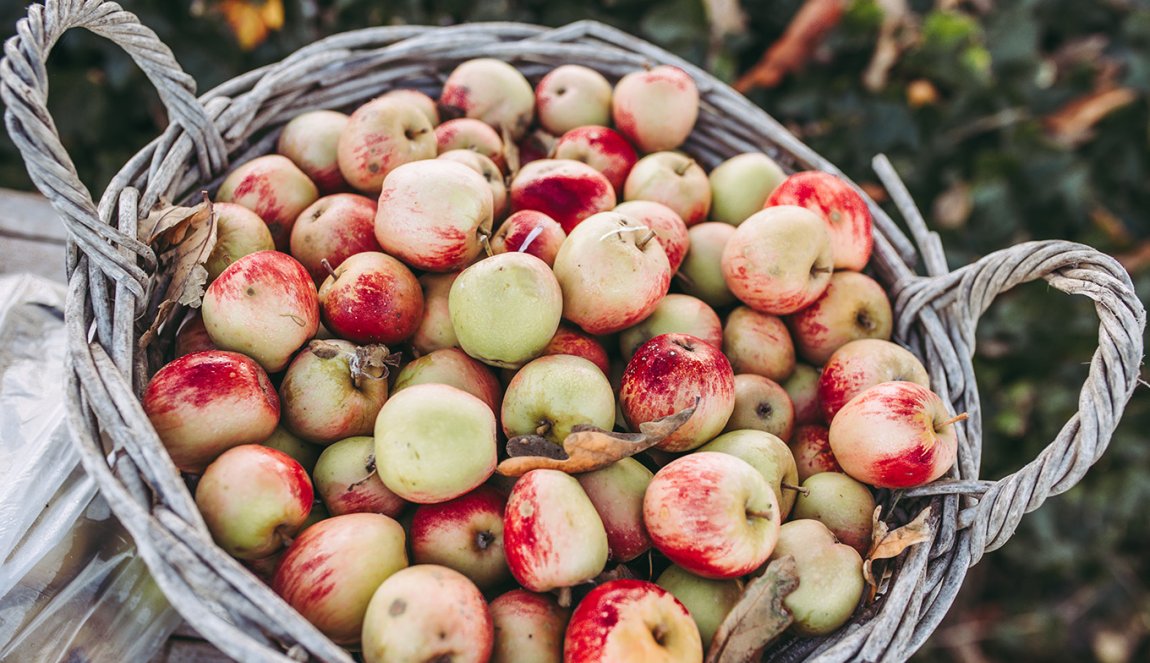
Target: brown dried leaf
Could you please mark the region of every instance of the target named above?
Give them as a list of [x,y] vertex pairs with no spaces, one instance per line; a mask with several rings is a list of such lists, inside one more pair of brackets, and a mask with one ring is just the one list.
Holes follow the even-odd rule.
[[560,459],[539,455],[511,457],[497,465],[496,472],[505,476],[520,476],[534,469],[554,469],[573,474],[594,471],[653,447],[683,425],[693,414],[700,400],[697,396],[695,405],[663,418],[640,424],[640,433],[617,433],[586,425],[575,426],[572,433],[565,438],[563,446],[568,458]]
[[510,438],[507,443],[506,448],[509,457],[538,456],[560,460],[564,460],[569,457],[564,449],[542,436],[534,434],[527,434]]
[[726,616],[714,635],[706,656],[706,663],[742,663],[746,661],[759,660],[764,649],[793,622],[793,617],[783,604],[784,598],[798,587],[799,581],[795,560],[789,555],[772,561],[767,567],[763,575],[751,581],[746,587],[740,599]]
[[892,530],[878,518],[881,507],[876,508],[873,519],[874,527],[871,547],[863,565],[864,577],[873,590],[879,585],[878,580],[873,576],[872,563],[876,560],[894,558],[913,545],[929,541],[933,534],[929,522],[932,509],[928,506],[915,518],[907,524]]
[[877,5],[883,12],[883,20],[873,56],[862,78],[865,87],[872,92],[880,91],[885,87],[890,70],[898,60],[904,49],[911,45],[917,38],[917,28],[915,16],[910,10],[906,0],[877,0]]
[[787,74],[797,71],[804,66],[827,35],[840,21],[844,13],[846,4],[845,0],[807,0],[794,17],[782,37],[769,48],[755,65],[735,82],[734,88],[743,93],[758,87],[770,88],[778,85]]
[[140,338],[141,347],[146,347],[153,341],[158,330],[168,322],[178,305],[198,307],[202,300],[207,282],[207,272],[204,264],[214,248],[217,240],[217,225],[211,202],[205,192],[203,201],[192,207],[169,206],[153,211],[141,225],[139,235],[156,250],[158,256],[157,287],[162,294],[158,308],[150,326]]
[[1093,126],[1110,113],[1137,100],[1137,94],[1132,88],[1117,88],[1097,90],[1073,100],[1051,115],[1043,119],[1043,125],[1052,139],[1065,145],[1074,146],[1091,139]]

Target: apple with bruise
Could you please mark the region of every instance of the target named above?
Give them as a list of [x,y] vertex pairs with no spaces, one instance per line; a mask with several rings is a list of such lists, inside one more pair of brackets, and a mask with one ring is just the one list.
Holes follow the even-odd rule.
[[723,328],[722,349],[729,359],[736,373],[751,373],[763,376],[777,382],[785,380],[794,372],[796,360],[794,343],[785,322],[777,316],[759,312],[741,305],[730,312]]
[[788,378],[781,383],[790,397],[795,411],[795,426],[824,423],[818,392],[821,369],[809,365],[801,362],[796,362],[794,369]]
[[290,546],[277,568],[272,583],[272,589],[305,618],[337,644],[353,645],[359,642],[369,604],[378,588],[391,576],[408,566],[403,526],[384,514],[354,513],[331,517],[308,528]]
[[581,663],[585,661],[604,663],[629,663],[637,661],[656,663],[703,663],[703,649],[699,631],[687,610],[671,593],[654,583],[636,579],[617,579],[598,585],[581,601],[572,614],[564,639],[564,663]]
[[605,125],[610,121],[612,86],[603,75],[593,69],[581,65],[569,64],[557,67],[545,75],[535,87],[535,103],[539,124],[548,132],[559,135],[576,128],[591,125]]
[[448,160],[430,159],[404,164],[391,172],[383,183],[375,223],[376,238],[386,253],[400,259],[412,268],[438,272],[457,271],[470,264],[482,251],[481,238],[490,236],[493,222],[493,199],[490,188],[483,176],[465,165]]
[[415,89],[401,88],[391,90],[383,94],[380,98],[414,105],[427,119],[430,125],[434,127],[440,124],[440,117],[437,102],[425,93]]
[[744,460],[759,472],[767,482],[774,494],[783,520],[791,512],[796,498],[796,492],[799,482],[796,462],[786,442],[777,436],[763,431],[746,429],[726,432],[699,448],[699,452],[716,452],[728,454]]
[[378,193],[385,178],[401,164],[434,158],[437,153],[437,144],[433,126],[417,105],[397,98],[375,98],[357,108],[350,115],[346,128],[340,134],[337,147],[338,165],[345,180],[354,188],[368,194]]
[[410,339],[411,344],[417,355],[427,354],[436,350],[458,347],[458,340],[451,322],[448,300],[451,287],[460,272],[449,272],[445,273],[426,273],[417,278],[423,293],[424,306],[423,311],[418,327]]
[[765,562],[775,546],[782,517],[774,491],[760,472],[741,458],[727,453],[711,452],[695,452],[673,460],[658,471],[649,485],[644,498],[644,521],[654,546],[674,563],[688,571],[709,578],[735,578],[748,574]]
[[503,529],[503,514],[507,499],[493,487],[484,485],[464,495],[439,504],[420,505],[414,512],[410,526],[412,558],[416,564],[437,564],[459,571],[484,591],[496,588],[511,578],[504,554]]
[[617,129],[642,151],[650,153],[677,148],[685,141],[694,127],[699,111],[699,91],[691,76],[679,68],[667,65],[659,65],[647,70],[632,72],[620,79],[613,90],[612,103],[612,118]]
[[499,227],[491,241],[491,248],[494,253],[521,252],[530,254],[544,261],[549,266],[553,266],[559,248],[566,239],[566,234],[561,225],[545,213],[533,210],[521,210],[508,217]]
[[761,152],[748,152],[731,157],[714,168],[709,175],[712,197],[711,220],[737,226],[749,217],[763,208],[769,196],[787,176],[773,159]]
[[833,632],[846,623],[854,612],[865,588],[860,554],[850,546],[837,542],[833,533],[823,524],[814,520],[805,519],[791,521],[782,525],[771,560],[790,555],[794,559],[799,580],[798,587],[783,599],[783,605],[795,617],[791,629],[795,634],[806,637],[825,635]]
[[555,259],[554,271],[563,293],[563,316],[587,332],[596,335],[613,333],[634,325],[651,314],[668,291],[671,274],[667,257],[653,230],[628,216],[614,212],[606,212],[591,216],[569,232]]
[[454,161],[462,164],[474,170],[482,176],[491,190],[493,207],[493,217],[497,219],[502,218],[506,213],[509,201],[508,193],[503,174],[496,162],[490,158],[476,151],[461,149],[454,149],[442,153],[436,158],[440,159]]
[[508,438],[530,434],[539,435],[560,446],[576,425],[586,424],[610,431],[613,426],[615,411],[615,398],[611,385],[603,372],[587,359],[571,355],[548,355],[532,360],[521,368],[509,382],[503,397],[501,419],[503,430]]
[[623,189],[624,201],[646,200],[661,203],[676,212],[688,227],[706,220],[711,204],[711,189],[706,173],[698,163],[684,153],[663,151],[649,154],[638,161],[627,176]]
[[638,349],[626,366],[619,391],[619,402],[631,430],[638,430],[639,424],[668,416],[692,406],[697,408],[686,423],[658,443],[660,449],[675,452],[693,449],[709,441],[721,432],[733,410],[735,401],[734,375],[726,358],[717,348],[695,337],[675,333],[656,336]]
[[742,597],[744,585],[740,579],[711,579],[692,574],[677,566],[671,565],[654,581],[673,595],[686,608],[698,627],[704,650],[708,649],[715,633],[726,616]]
[[422,319],[424,303],[422,290],[416,277],[402,262],[382,252],[363,252],[350,256],[325,279],[319,289],[320,311],[324,325],[338,337],[360,344],[396,344],[410,338],[418,328]]
[[596,169],[586,163],[570,159],[539,159],[523,166],[511,182],[509,192],[512,211],[531,210],[543,212],[557,221],[568,235],[584,220],[595,214],[612,209],[617,203],[615,191],[608,179]]
[[535,107],[535,93],[529,82],[517,69],[503,61],[490,58],[478,58],[463,62],[454,69],[445,81],[439,101],[443,105],[461,110],[466,117],[479,119],[501,132],[505,130],[516,140],[524,135],[534,119]]
[[862,482],[880,488],[909,488],[923,485],[941,477],[954,465],[957,457],[957,436],[955,424],[966,418],[965,413],[952,417],[941,398],[927,388],[912,382],[896,381],[882,383],[867,389],[853,398],[839,410],[829,428],[829,439],[832,452],[845,473]]
[[678,271],[690,247],[690,239],[689,230],[681,217],[673,210],[661,203],[647,200],[634,200],[618,204],[613,211],[631,216],[653,230],[667,255],[672,274]]
[[292,227],[300,213],[319,198],[319,190],[309,177],[285,156],[276,154],[257,157],[237,167],[224,178],[214,199],[217,202],[236,203],[255,212],[267,225],[278,250],[287,252]]
[[347,126],[349,118],[345,113],[329,110],[318,110],[301,113],[285,124],[276,143],[276,151],[287,157],[309,177],[323,194],[330,194],[345,190],[348,186],[339,168],[338,157],[338,144],[340,135]]
[[368,374],[352,364],[357,348],[353,343],[341,340],[314,341],[288,364],[279,389],[283,423],[293,432],[309,442],[325,445],[347,437],[372,433],[376,416],[388,396],[388,384],[384,376]]
[[486,157],[497,165],[502,163],[504,150],[503,141],[498,132],[488,124],[477,119],[464,117],[446,121],[435,128],[435,136],[437,144],[437,152],[441,155],[449,151],[462,150],[473,152]]
[[463,390],[480,399],[495,412],[500,412],[503,391],[498,379],[492,370],[485,364],[471,357],[458,348],[446,348],[433,351],[406,364],[396,376],[393,388],[393,394],[417,384],[444,384]]
[[719,317],[711,307],[698,298],[688,295],[676,293],[670,293],[660,300],[654,311],[645,319],[634,326],[624,330],[619,334],[620,352],[623,360],[629,360],[637,349],[652,338],[667,333],[678,333],[693,336],[718,349],[722,348],[723,329]]
[[494,628],[494,644],[491,663],[562,663],[564,634],[570,615],[570,610],[561,608],[552,596],[530,592],[522,589],[513,589],[494,599],[489,606]]
[[408,387],[392,395],[380,410],[375,427],[375,454],[377,470],[383,482],[390,490],[406,500],[422,504],[443,502],[471,491],[491,477],[496,464],[496,418],[490,407],[480,399],[462,390],[444,384],[422,384]]
[[604,525],[595,507],[575,478],[559,470],[535,469],[526,473],[516,481],[509,496],[504,514],[504,548],[509,568],[516,581],[525,589],[536,592],[569,587],[589,581],[602,572],[608,559],[608,541]]
[[286,254],[276,251],[262,251],[245,256],[232,263],[208,286],[201,307],[204,325],[213,343],[220,349],[238,351],[251,357],[272,374],[283,369],[297,349],[316,334],[319,324],[319,300],[315,285],[307,271],[298,261]]
[[727,243],[735,233],[735,228],[728,224],[717,222],[704,222],[688,228],[689,247],[677,272],[678,281],[684,293],[698,297],[716,309],[722,308],[736,302],[736,298],[728,286],[722,271],[721,260],[723,252]]
[[[290,253],[308,270],[318,287],[329,274],[329,268],[337,268],[350,256],[364,252],[380,252],[381,248],[374,235],[374,221],[377,209],[376,201],[358,194],[340,193],[322,197],[302,212],[293,226],[290,242]],[[326,260],[328,267],[322,263]]]
[[316,493],[332,516],[338,516],[353,513],[377,513],[395,518],[399,516],[408,503],[388,489],[379,477],[374,451],[374,438],[370,436],[353,436],[338,441],[325,448],[317,461],[313,474]]
[[269,228],[257,214],[246,207],[233,203],[215,203],[212,208],[216,218],[217,240],[208,258],[204,264],[209,282],[218,277],[226,267],[239,258],[255,252],[272,250],[276,248]]
[[226,450],[235,446],[262,442],[272,434],[280,417],[280,403],[274,387],[263,369],[247,356],[232,352],[210,350],[185,355],[163,366],[148,382],[142,398],[143,409],[176,467],[185,472],[200,474],[209,463]]
[[362,633],[362,655],[366,663],[390,663],[396,661],[470,663],[487,663],[491,655],[494,637],[492,620],[484,596],[473,583],[457,571],[439,565],[419,564],[400,570],[386,579],[371,598],[364,619]]
[[864,484],[841,472],[823,472],[808,477],[801,485],[806,490],[798,495],[792,515],[793,519],[814,519],[827,526],[839,541],[854,548],[862,557],[868,554],[872,541],[873,520],[876,504],[872,491]]
[[618,562],[629,562],[650,549],[651,541],[643,523],[643,497],[653,476],[652,472],[632,457],[627,457],[598,470],[575,475],[577,479],[599,514],[607,533],[609,558]]
[[560,355],[564,354],[578,356],[590,361],[606,375],[610,374],[610,366],[607,352],[603,346],[596,338],[577,329],[566,323],[561,323],[555,334],[544,350],[544,355]]
[[791,438],[794,425],[794,408],[790,398],[783,387],[776,382],[763,376],[752,374],[737,374],[735,378],[735,406],[723,432],[747,429],[769,432],[786,442]]
[[562,134],[555,146],[553,158],[576,160],[587,164],[604,175],[611,185],[617,197],[622,195],[627,177],[639,158],[631,144],[619,133],[605,126],[583,125],[569,130]]
[[890,340],[893,323],[893,314],[889,298],[881,285],[865,274],[847,271],[836,271],[832,276],[825,292],[809,306],[791,315],[788,320],[799,354],[813,365],[824,365],[836,349],[850,341],[868,338]]
[[862,339],[846,343],[830,356],[820,375],[817,388],[818,398],[824,420],[829,424],[844,405],[861,392],[880,383],[892,381],[909,381],[924,387],[929,387],[929,377],[925,368],[914,354],[896,343],[879,339]]
[[272,555],[285,545],[308,516],[314,499],[312,484],[306,472],[298,462],[283,452],[256,444],[244,444],[227,450],[207,466],[195,488],[195,502],[213,539],[225,552],[239,559],[257,559]]
[[829,431],[826,426],[819,424],[805,424],[797,427],[788,443],[796,462],[799,480],[804,481],[811,476],[823,472],[843,472],[834,456],[829,444]]
[[764,206],[793,205],[803,207],[817,214],[824,222],[830,233],[834,268],[861,271],[869,260],[873,247],[872,218],[866,202],[860,194],[842,178],[822,171],[805,171],[791,175],[778,186],[767,200]]

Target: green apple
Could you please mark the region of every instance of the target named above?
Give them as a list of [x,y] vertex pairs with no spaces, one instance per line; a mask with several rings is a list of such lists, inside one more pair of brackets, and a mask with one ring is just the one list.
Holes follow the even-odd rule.
[[671,565],[657,578],[656,583],[668,591],[686,607],[698,627],[705,652],[708,648],[715,633],[726,616],[742,596],[743,584],[740,579],[711,579],[695,575],[675,565]]
[[472,394],[487,403],[493,412],[499,410],[503,390],[497,377],[487,365],[469,356],[459,348],[446,348],[433,351],[406,364],[396,377],[393,387],[394,392],[419,384],[438,383],[452,386]]
[[518,371],[508,384],[503,400],[501,419],[504,432],[508,437],[527,434],[539,434],[561,446],[576,424],[589,424],[609,431],[613,426],[615,407],[614,393],[606,376],[590,361],[581,357],[560,354],[544,356],[530,362]]
[[712,194],[711,220],[738,226],[742,221],[762,209],[768,197],[787,176],[773,159],[760,152],[751,152],[738,155],[725,161],[711,171],[709,178]]
[[653,476],[652,472],[632,457],[627,457],[598,470],[574,475],[599,513],[607,534],[610,559],[621,562],[628,562],[650,549],[651,542],[643,521],[643,498]]
[[865,583],[862,573],[862,559],[854,548],[837,542],[833,533],[822,523],[807,518],[784,523],[780,530],[778,541],[771,556],[772,560],[788,555],[794,558],[799,578],[799,586],[784,599],[784,605],[796,619],[792,627],[796,634],[808,637],[829,634],[843,625],[853,613],[863,593]]
[[735,297],[727,285],[721,269],[721,257],[727,243],[735,232],[735,227],[722,222],[703,222],[688,229],[689,248],[678,270],[678,276],[684,292],[699,298],[714,308],[720,308],[735,302]]
[[862,555],[866,555],[872,542],[873,519],[876,503],[871,490],[864,484],[841,472],[822,472],[808,477],[801,486],[808,492],[799,494],[792,514],[795,519],[810,519],[817,520],[827,526],[841,542],[851,546]]
[[748,373],[735,376],[735,407],[724,428],[724,432],[747,429],[761,430],[777,436],[785,442],[789,442],[792,434],[794,421],[794,409],[790,398],[782,386],[770,379],[762,376]]
[[737,430],[722,434],[697,450],[719,452],[735,456],[747,462],[761,474],[775,494],[783,519],[790,513],[796,498],[795,488],[798,484],[797,467],[789,447],[778,436],[759,430]]
[[684,294],[672,293],[665,296],[661,299],[653,312],[644,320],[620,333],[619,338],[621,354],[624,360],[630,360],[636,350],[650,339],[665,333],[683,333],[696,337],[721,350],[723,343],[723,328],[719,317],[713,309],[699,298]]

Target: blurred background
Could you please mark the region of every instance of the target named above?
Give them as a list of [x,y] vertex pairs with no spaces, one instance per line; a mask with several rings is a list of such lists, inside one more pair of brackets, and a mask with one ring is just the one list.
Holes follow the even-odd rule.
[[[203,91],[248,70],[277,60],[321,36],[351,29],[397,23],[444,25],[467,21],[510,20],[556,26],[587,17],[609,23],[685,57],[733,84],[885,203],[869,163],[875,153],[889,154],[931,225],[941,233],[952,268],[1022,240],[1058,238],[1084,242],[1120,258],[1145,298],[1150,286],[1150,3],[1135,0],[587,0],[578,3],[535,0],[120,0],[165,41]],[[1080,485],[1028,516],[1011,542],[974,567],[951,614],[914,660],[970,662],[1019,660],[1124,662],[1150,660],[1150,398],[1140,389],[1106,454]],[[984,478],[999,479],[1035,457],[1076,409],[1078,391],[1096,342],[1098,320],[1089,302],[1070,298],[1038,282],[1001,297],[981,322],[975,364],[984,404]],[[90,34],[69,33],[54,51],[49,68],[52,113],[85,182],[97,193],[126,160],[166,126],[163,109],[143,75],[119,50]],[[31,189],[21,159],[5,135],[0,137],[0,188]],[[0,4],[0,31],[10,36],[26,4],[9,0]]]

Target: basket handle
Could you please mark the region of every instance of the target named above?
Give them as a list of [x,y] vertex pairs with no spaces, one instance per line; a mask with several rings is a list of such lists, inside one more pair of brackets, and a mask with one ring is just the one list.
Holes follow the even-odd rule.
[[908,326],[923,307],[930,306],[947,318],[958,345],[973,353],[977,320],[998,295],[1022,283],[1042,279],[1063,293],[1084,295],[1093,300],[1100,320],[1098,343],[1079,397],[1079,408],[1039,456],[1017,471],[995,482],[983,482],[977,504],[960,512],[959,528],[968,528],[971,566],[984,554],[1001,546],[1012,536],[1023,516],[1039,507],[1047,497],[1065,492],[1075,485],[1104,452],[1125,407],[1139,381],[1146,313],[1126,271],[1115,259],[1088,246],[1065,241],[1026,242],[994,253],[946,275],[914,279],[899,289],[895,299],[908,315],[902,316]]
[[133,15],[115,3],[102,0],[48,0],[42,5],[30,5],[27,16],[16,23],[17,34],[4,44],[4,58],[0,63],[0,95],[6,105],[5,122],[8,132],[21,153],[32,181],[53,205],[69,229],[71,235],[114,281],[124,283],[125,278],[137,297],[143,296],[148,275],[132,261],[126,265],[125,254],[139,256],[151,263],[151,249],[136,238],[115,231],[111,208],[103,222],[91,195],[80,180],[72,160],[60,141],[58,132],[47,108],[48,84],[45,64],[51,49],[64,32],[72,28],[85,28],[114,42],[122,48],[144,72],[156,88],[173,124],[181,127],[193,144],[203,174],[215,172],[226,165],[227,153],[223,137],[195,96],[195,81],[179,67],[168,47]]

